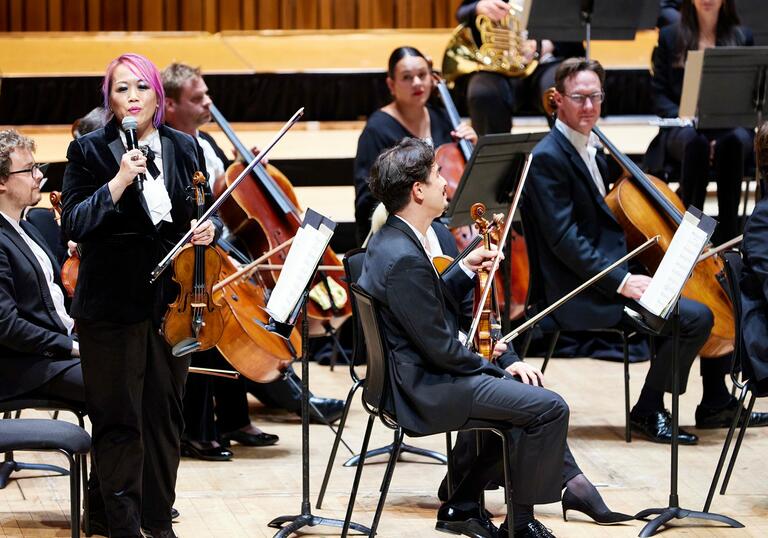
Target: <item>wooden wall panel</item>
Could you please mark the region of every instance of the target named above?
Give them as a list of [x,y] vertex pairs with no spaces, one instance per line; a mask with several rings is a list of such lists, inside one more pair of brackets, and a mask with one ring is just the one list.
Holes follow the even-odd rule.
[[214,33],[223,30],[311,29],[442,28],[454,26],[453,13],[460,0],[0,0],[0,31],[205,31]]

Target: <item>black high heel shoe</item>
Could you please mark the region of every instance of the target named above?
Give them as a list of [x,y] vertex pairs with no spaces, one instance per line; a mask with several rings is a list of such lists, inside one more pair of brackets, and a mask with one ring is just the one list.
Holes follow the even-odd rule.
[[594,509],[581,499],[566,489],[562,497],[563,520],[567,522],[567,510],[573,510],[578,511],[583,513],[599,524],[613,524],[633,520],[633,516],[617,512],[609,511],[596,512]]

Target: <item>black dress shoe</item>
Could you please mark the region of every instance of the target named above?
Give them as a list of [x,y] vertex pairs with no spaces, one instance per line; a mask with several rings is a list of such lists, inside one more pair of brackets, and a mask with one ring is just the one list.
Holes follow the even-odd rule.
[[236,431],[221,434],[221,446],[229,447],[232,441],[236,441],[241,445],[259,447],[270,446],[276,444],[279,440],[279,436],[277,435],[261,432],[256,434],[245,432],[241,430],[234,430]]
[[[513,533],[515,538],[557,538],[554,534],[540,522],[534,519],[533,521],[529,522],[523,530],[517,530]],[[506,527],[506,520],[499,529],[498,534],[498,538],[506,538],[508,535],[507,525]]]
[[[704,405],[698,405],[695,412],[696,428],[702,429],[729,428],[739,407],[739,402],[734,398],[722,408],[714,408]],[[749,417],[748,427],[759,427],[768,426],[768,413],[752,412]],[[743,425],[746,417],[746,411],[743,407],[739,421],[739,426]]]
[[[109,532],[106,514],[103,512],[97,512],[91,511],[88,515],[88,532],[85,536],[94,536],[92,535],[109,537]],[[81,527],[85,533],[86,528],[85,521],[85,515],[83,515],[83,520],[81,523]]]
[[141,531],[144,537],[145,538],[177,538],[177,537],[172,529],[148,529],[142,527]]
[[449,503],[445,503],[439,508],[435,529],[442,532],[467,536],[473,538],[496,538],[498,530],[489,519],[485,517],[480,511],[479,504],[473,503],[467,503],[466,507]]
[[[650,440],[658,443],[671,444],[672,436],[672,421],[671,414],[666,410],[643,414],[632,412],[630,415],[631,430],[641,433]],[[678,438],[679,445],[693,445],[698,443],[698,437],[680,428],[679,427]]]
[[229,450],[221,446],[215,447],[211,445],[202,448],[198,448],[188,441],[182,440],[181,443],[181,452],[182,456],[194,458],[207,461],[230,461],[234,454]]
[[178,519],[180,516],[180,514],[178,510],[172,507],[171,512],[171,519],[174,520]]
[[[331,398],[324,398],[312,396],[310,399],[310,421],[313,423],[333,423],[340,419],[343,412],[345,401]],[[296,414],[301,414],[300,407]],[[318,415],[319,412],[322,416]]]
[[600,512],[596,511],[586,502],[572,493],[569,489],[566,489],[562,497],[563,520],[567,522],[567,511],[572,510],[582,512],[599,524],[613,524],[633,520],[634,516],[608,510]]

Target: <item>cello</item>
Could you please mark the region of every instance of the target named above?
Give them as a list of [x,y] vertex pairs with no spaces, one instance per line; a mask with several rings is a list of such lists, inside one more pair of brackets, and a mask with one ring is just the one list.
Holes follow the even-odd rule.
[[[529,266],[526,247],[524,238],[513,229],[509,234],[508,245],[509,258],[504,260],[505,271],[496,274],[496,285],[503,290],[509,290],[509,305],[506,304],[506,294],[501,294],[499,307],[505,312],[505,319],[517,319],[523,314],[529,285]],[[435,159],[440,167],[440,174],[446,180],[448,200],[452,198],[457,188],[466,164],[470,160],[474,147],[469,140],[461,139],[456,142],[447,143],[438,147],[435,152]],[[443,103],[453,130],[457,129],[461,123],[461,118],[452,100],[446,84],[437,74],[433,74],[436,89]],[[465,249],[475,234],[470,225],[452,229],[459,250]]]
[[[633,248],[656,235],[662,236],[657,244],[640,255],[639,259],[650,273],[654,273],[665,253],[677,228],[681,224],[685,208],[680,199],[663,181],[651,176],[646,176],[634,162],[618,150],[615,146],[596,126],[592,130],[623,170],[624,174],[605,197],[606,203],[625,232],[628,248]],[[721,284],[719,276],[723,274],[722,262],[717,255],[700,260],[696,265],[683,290],[683,296],[702,303],[709,307],[714,316],[714,325],[708,339],[700,351],[701,357],[719,357],[734,350],[735,328],[732,303],[726,291]]]
[[[289,180],[272,166],[259,164],[253,170],[250,181],[244,181],[220,207],[220,216],[231,232],[241,240],[252,257],[272,249],[294,236],[303,221],[297,199]],[[338,327],[352,314],[347,285],[319,270],[313,289],[314,294],[325,294],[329,308],[323,309],[317,301],[311,300],[308,304],[309,317]],[[251,154],[247,147],[240,141],[229,124],[215,106],[211,103],[209,112],[233,145],[241,160],[249,162]],[[230,166],[222,180],[218,179],[214,184],[213,193],[218,197],[244,168],[241,162],[237,161]],[[342,266],[335,253],[329,248],[325,252],[321,261],[322,265]],[[269,260],[270,265],[283,265],[288,252],[283,249],[275,253]],[[275,282],[279,272],[272,271],[270,276]]]

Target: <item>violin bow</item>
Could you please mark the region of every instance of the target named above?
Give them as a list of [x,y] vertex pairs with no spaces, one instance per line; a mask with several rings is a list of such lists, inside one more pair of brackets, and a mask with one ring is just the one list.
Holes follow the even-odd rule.
[[[260,163],[285,134],[301,117],[304,113],[304,108],[302,107],[286,122],[280,130],[265,148],[261,150],[245,168],[242,172],[215,201],[211,205],[198,221],[198,226],[210,218],[213,213],[227,200],[234,190],[250,173],[256,165]],[[150,283],[154,283],[164,270],[168,267],[178,251],[191,239],[194,229],[189,229],[178,242],[152,271],[150,277]]]
[[[503,249],[512,226],[513,217],[517,209],[530,168],[533,156],[530,152],[526,158],[520,180],[517,186],[507,218],[502,236],[499,241],[498,247],[499,253],[503,253]],[[484,305],[490,292],[495,274],[500,264],[501,258],[498,254],[494,259],[493,264],[488,274],[488,277],[480,298],[479,305]],[[474,315],[467,337],[466,344],[467,349],[471,346],[478,328],[480,320],[481,308]]]
[[660,236],[658,235],[649,239],[644,243],[626,255],[610,265],[576,288],[528,320],[500,339],[499,342],[507,343],[517,337],[544,317],[578,294],[582,291],[602,278],[614,269],[618,267],[625,262],[631,259],[659,241]]

